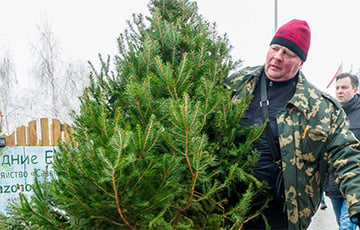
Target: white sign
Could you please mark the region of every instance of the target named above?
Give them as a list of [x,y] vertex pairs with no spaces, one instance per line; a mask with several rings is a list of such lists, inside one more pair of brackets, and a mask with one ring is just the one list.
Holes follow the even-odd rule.
[[0,212],[6,215],[6,208],[8,205],[9,201],[19,202],[19,193],[21,192],[28,197],[33,193],[32,187],[35,181],[34,177],[36,174],[38,181],[42,182],[51,180],[52,176],[55,176],[52,166],[54,151],[59,149],[56,147],[48,146],[44,147],[32,146],[29,147],[25,146],[18,146],[14,147],[6,147],[0,149],[0,196],[2,197],[0,200]]

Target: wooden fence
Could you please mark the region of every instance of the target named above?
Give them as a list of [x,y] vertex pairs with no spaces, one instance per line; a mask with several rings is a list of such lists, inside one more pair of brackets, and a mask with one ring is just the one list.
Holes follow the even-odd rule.
[[65,123],[61,123],[58,119],[51,119],[45,118],[41,118],[38,122],[38,120],[29,121],[28,126],[22,126],[17,128],[13,133],[8,136],[5,135],[6,139],[6,145],[9,146],[57,146],[58,140],[65,141],[69,137],[71,132],[73,132],[72,127]]

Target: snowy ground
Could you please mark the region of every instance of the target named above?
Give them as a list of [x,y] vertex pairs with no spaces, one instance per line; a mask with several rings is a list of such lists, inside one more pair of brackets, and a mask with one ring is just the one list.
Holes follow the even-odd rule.
[[329,197],[325,196],[325,200],[328,207],[327,209],[323,210],[319,209],[315,215],[312,220],[312,222],[308,229],[309,230],[325,230],[323,229],[330,230],[337,230],[339,229],[337,224],[336,221],[335,215],[333,211],[332,205],[330,200]]

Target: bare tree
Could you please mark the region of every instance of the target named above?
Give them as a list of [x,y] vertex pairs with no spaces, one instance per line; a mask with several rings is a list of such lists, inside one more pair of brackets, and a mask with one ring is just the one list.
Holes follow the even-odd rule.
[[60,75],[61,84],[58,84],[57,93],[61,95],[58,99],[58,104],[62,109],[59,113],[61,118],[63,122],[72,123],[72,118],[70,114],[70,111],[78,112],[80,104],[79,96],[82,94],[84,87],[88,85],[88,72],[85,66],[85,63],[79,60],[68,60],[67,62],[63,62],[61,70]]
[[[31,42],[31,47],[34,54],[34,65],[32,71],[32,73],[38,86],[41,87],[41,91],[44,97],[42,104],[46,104],[52,110],[49,115],[60,119],[66,122],[70,122],[70,111],[75,110],[79,107],[78,97],[81,93],[88,81],[87,72],[85,66],[86,61],[75,60],[77,61],[69,60],[63,61],[61,54],[61,49],[51,28],[52,27],[45,16],[42,20],[41,25],[36,27],[39,35],[37,42]],[[51,97],[51,101],[47,100]]]
[[10,102],[14,86],[17,84],[17,80],[14,61],[9,48],[4,47],[1,54],[0,59],[0,99],[1,97],[0,104],[0,132],[9,131],[9,120],[7,115],[9,110],[9,102]]
[[30,42],[32,50],[34,54],[34,66],[32,71],[40,87],[50,93],[52,99],[52,103],[53,116],[58,117],[59,115],[58,113],[59,109],[57,106],[57,100],[58,96],[56,92],[57,83],[56,66],[59,66],[60,60],[60,48],[55,38],[54,34],[48,21],[47,17],[43,17],[41,25],[37,25],[38,36],[39,34],[39,39],[36,43]]

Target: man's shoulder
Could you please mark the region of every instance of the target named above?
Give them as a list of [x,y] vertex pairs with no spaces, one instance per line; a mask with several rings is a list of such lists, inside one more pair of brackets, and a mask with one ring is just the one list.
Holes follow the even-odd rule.
[[333,104],[335,108],[340,109],[341,107],[340,103],[333,97],[329,94],[325,92],[321,91],[320,91],[323,98]]
[[258,66],[248,67],[250,66],[242,68],[238,71],[233,73],[226,79],[225,84],[224,82],[225,87],[230,88],[235,84],[235,86],[241,85],[242,83],[243,82],[255,76],[259,76],[263,70],[264,66]]
[[360,93],[359,95],[358,93],[354,95],[355,102],[354,107],[355,110],[360,111]]
[[309,81],[305,80],[304,84],[304,88],[308,89],[304,91],[307,91],[309,95],[306,95],[306,98],[310,99],[309,100],[313,99],[318,100],[318,99],[322,100],[327,103],[331,104],[337,109],[341,109],[341,105],[339,103],[334,97],[327,93],[321,90],[311,83]]

